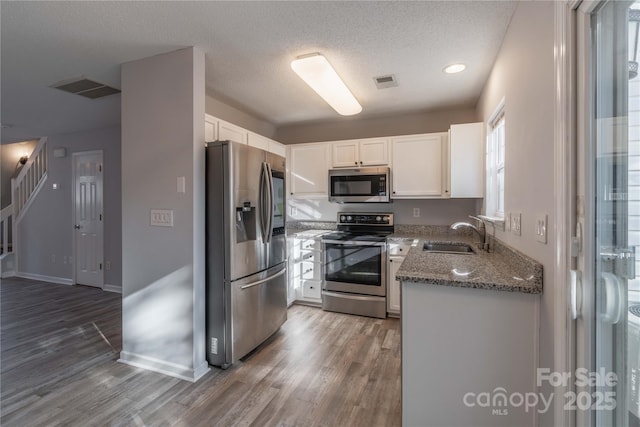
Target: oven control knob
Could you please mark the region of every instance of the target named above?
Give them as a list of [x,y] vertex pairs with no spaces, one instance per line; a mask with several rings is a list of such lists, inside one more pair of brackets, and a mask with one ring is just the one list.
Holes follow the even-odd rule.
[[390,217],[386,216],[383,218],[384,222],[389,222],[389,218]]
[[377,222],[379,222],[383,219],[382,218],[381,216],[377,216],[376,219]]
[[352,216],[348,216],[347,219],[349,221],[353,220],[352,219]]
[[344,222],[346,218],[343,214],[341,217],[340,215],[340,221],[343,222]]

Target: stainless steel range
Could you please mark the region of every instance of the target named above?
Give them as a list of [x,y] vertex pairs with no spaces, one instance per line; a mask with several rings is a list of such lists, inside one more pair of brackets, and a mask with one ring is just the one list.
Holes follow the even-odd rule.
[[387,260],[386,245],[386,237],[394,231],[393,213],[354,213],[343,212],[338,214],[337,232],[326,234],[322,237],[324,250],[322,306],[324,310],[382,318],[386,318],[386,264]]

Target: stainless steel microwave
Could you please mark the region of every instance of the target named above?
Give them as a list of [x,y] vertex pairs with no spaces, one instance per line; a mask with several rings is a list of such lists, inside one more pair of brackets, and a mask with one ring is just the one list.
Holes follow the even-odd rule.
[[366,167],[368,168],[346,169],[333,169],[329,170],[328,182],[329,192],[329,201],[339,203],[386,203],[390,202],[390,171],[389,167]]

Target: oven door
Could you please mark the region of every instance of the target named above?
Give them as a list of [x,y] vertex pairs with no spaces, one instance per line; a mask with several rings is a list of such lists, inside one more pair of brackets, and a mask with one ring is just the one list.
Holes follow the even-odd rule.
[[324,240],[323,244],[324,250],[324,290],[343,292],[367,295],[386,296],[386,242],[368,242],[336,241]]

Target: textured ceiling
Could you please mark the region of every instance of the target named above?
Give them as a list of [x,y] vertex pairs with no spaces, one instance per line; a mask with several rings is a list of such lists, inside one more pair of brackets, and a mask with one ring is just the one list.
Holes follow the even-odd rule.
[[[206,53],[206,82],[208,92],[230,104],[278,126],[301,122],[340,120],[339,116],[304,84],[291,70],[289,64],[298,55],[319,51],[327,57],[364,107],[359,117],[396,115],[400,113],[474,106],[493,63],[516,5],[509,1],[335,2],[290,1],[230,2],[0,2],[2,142],[9,142],[58,133],[98,128],[120,123],[119,95],[91,101],[50,88],[51,83],[83,76],[120,88],[120,63],[195,45]],[[400,86],[383,90],[376,88],[372,77],[394,73]],[[444,66],[456,62],[467,63],[467,71],[456,75],[446,75],[441,71]]]

